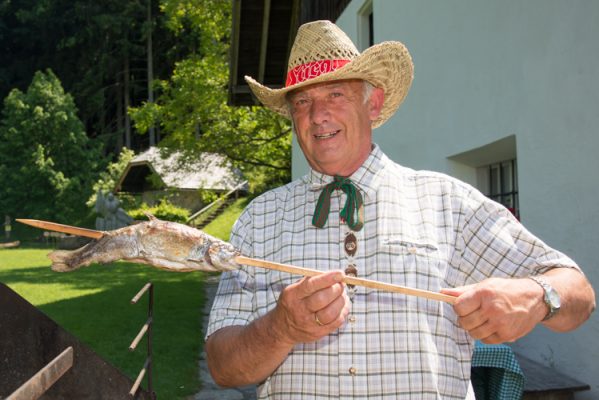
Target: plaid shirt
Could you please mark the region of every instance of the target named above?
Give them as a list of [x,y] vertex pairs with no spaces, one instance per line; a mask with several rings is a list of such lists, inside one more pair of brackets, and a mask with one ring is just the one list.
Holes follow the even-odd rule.
[[[530,233],[502,206],[488,199],[472,187],[442,174],[416,171],[399,166],[384,155],[378,146],[374,146],[369,158],[350,178],[364,194],[365,225],[355,234],[359,248],[352,260],[345,254],[343,243],[349,228],[338,218],[346,195],[340,191],[333,192],[329,220],[323,229],[312,227],[311,220],[320,191],[333,178],[314,171],[300,179],[264,194],[253,201],[242,214],[232,230],[231,242],[246,256],[323,270],[345,269],[350,260],[357,266],[359,277],[432,291],[479,282],[488,277],[519,277],[541,273],[554,266],[576,267],[573,261],[549,247]],[[357,287],[348,321],[342,328],[316,342],[296,345],[283,363],[258,389],[259,399],[463,399],[468,395],[473,340],[458,324],[451,306],[441,302],[365,288]],[[282,288],[300,278],[283,272],[249,267],[223,273],[210,318],[208,335],[225,326],[245,325],[274,308]]]

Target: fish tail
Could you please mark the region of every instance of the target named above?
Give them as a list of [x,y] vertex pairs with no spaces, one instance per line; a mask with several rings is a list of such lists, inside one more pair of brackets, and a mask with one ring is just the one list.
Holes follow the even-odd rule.
[[47,255],[52,261],[51,270],[58,272],[66,272],[70,271],[74,269],[69,265],[68,260],[72,254],[72,251],[62,250],[56,250]]

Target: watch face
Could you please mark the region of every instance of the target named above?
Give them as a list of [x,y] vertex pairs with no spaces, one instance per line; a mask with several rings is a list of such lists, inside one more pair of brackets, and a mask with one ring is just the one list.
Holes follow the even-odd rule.
[[559,308],[561,304],[560,298],[558,294],[555,290],[550,290],[548,293],[548,299],[551,304],[553,308]]

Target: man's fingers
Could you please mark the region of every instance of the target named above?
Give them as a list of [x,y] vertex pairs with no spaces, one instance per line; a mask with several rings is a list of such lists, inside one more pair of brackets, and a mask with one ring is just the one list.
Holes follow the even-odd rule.
[[302,279],[298,287],[299,294],[299,298],[305,298],[311,296],[315,293],[323,289],[325,289],[343,281],[343,271],[329,271],[313,277],[309,277]]
[[486,324],[488,320],[483,314],[484,313],[471,313],[458,319],[460,326],[466,330],[471,331],[476,329]]
[[454,309],[457,315],[463,317],[468,315],[478,310],[481,306],[481,299],[476,290],[475,289],[477,285],[473,284],[459,287],[442,289],[441,293],[457,296],[457,298],[454,304]]
[[345,285],[342,281],[344,275],[342,271],[331,271],[312,277],[306,277],[297,282],[286,287],[281,294],[276,310],[284,330],[292,342],[297,343],[314,341],[342,326],[349,312],[349,299],[345,292]]
[[319,320],[323,325],[327,325],[335,323],[338,325],[344,321],[348,313],[349,315],[349,301],[345,297],[344,291],[341,296],[336,297],[332,302],[325,307],[314,312]]
[[475,339],[483,341],[487,341],[486,343],[491,343],[489,341],[494,339],[492,338],[497,338],[497,334],[494,329],[489,325],[491,324],[486,323],[474,329],[468,331],[471,337]]

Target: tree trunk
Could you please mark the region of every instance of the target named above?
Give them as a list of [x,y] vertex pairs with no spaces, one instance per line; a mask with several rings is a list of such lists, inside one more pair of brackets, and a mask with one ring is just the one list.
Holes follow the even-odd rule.
[[116,119],[117,133],[116,131],[115,153],[119,154],[123,148],[124,142],[123,138],[124,134],[124,121],[123,100],[123,96],[121,91],[122,87],[120,79],[117,79],[117,83],[115,88],[116,92],[117,111]]
[[131,123],[128,111],[130,104],[130,77],[129,56],[127,55],[125,56],[124,75],[124,84],[123,93],[124,105],[125,139],[125,146],[130,149],[132,145],[131,142]]
[[[153,52],[152,37],[153,25],[151,9],[152,5],[152,0],[148,0],[147,9],[147,23],[148,27],[147,38],[147,74],[148,96],[148,103],[154,103],[154,98],[152,85],[153,79]],[[149,127],[149,146],[155,146],[156,142],[155,131],[154,126]]]

